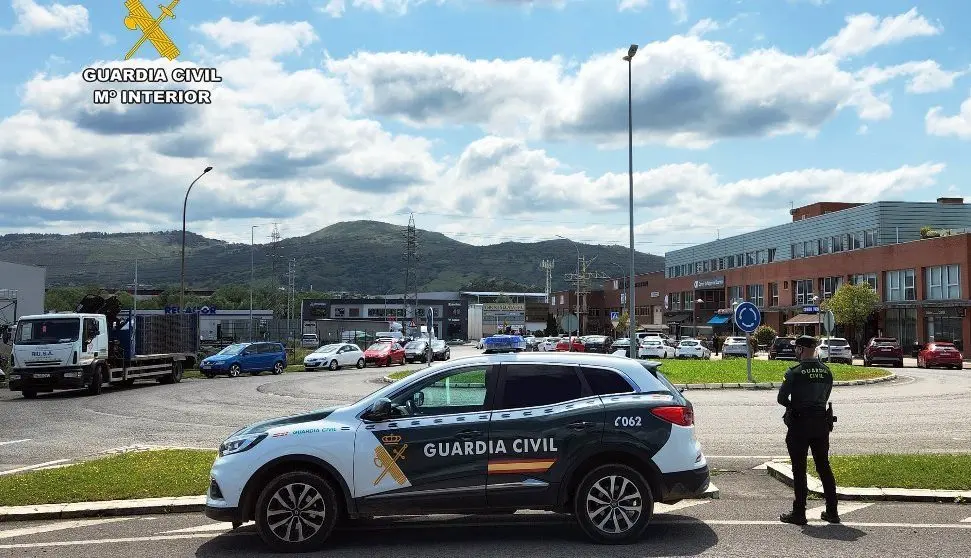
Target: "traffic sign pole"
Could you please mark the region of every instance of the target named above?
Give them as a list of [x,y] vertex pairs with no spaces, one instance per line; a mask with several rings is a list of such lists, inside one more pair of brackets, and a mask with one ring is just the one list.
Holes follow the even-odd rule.
[[748,332],[746,332],[747,356],[747,378],[749,383],[753,383],[752,366],[752,357],[751,338],[751,334]]
[[747,377],[749,383],[753,383],[752,368],[752,358],[751,335],[757,328],[761,322],[761,314],[757,306],[750,302],[745,301],[736,306],[733,317],[736,325],[746,333],[747,355]]

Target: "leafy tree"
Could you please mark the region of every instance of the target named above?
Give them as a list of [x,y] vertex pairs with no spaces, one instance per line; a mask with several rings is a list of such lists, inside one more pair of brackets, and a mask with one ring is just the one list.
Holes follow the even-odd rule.
[[629,316],[627,311],[623,311],[620,315],[618,319],[618,323],[615,329],[619,332],[627,332],[629,324]]
[[821,305],[821,309],[832,311],[837,324],[853,327],[858,346],[862,348],[864,330],[866,323],[876,310],[880,302],[879,295],[868,282],[856,285],[850,284],[842,284],[832,297]]
[[767,325],[760,325],[755,331],[751,337],[756,341],[758,345],[769,345],[777,336],[777,332],[771,327]]

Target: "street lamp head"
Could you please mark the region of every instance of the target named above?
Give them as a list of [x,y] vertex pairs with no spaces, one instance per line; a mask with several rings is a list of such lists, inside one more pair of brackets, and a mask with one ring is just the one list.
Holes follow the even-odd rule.
[[696,303],[701,304],[705,303],[704,302],[704,300],[699,298],[699,299],[696,300]]
[[630,62],[636,53],[638,49],[638,45],[634,44],[631,44],[629,48],[627,56],[624,57],[624,60]]
[[211,166],[209,166],[205,168],[203,172],[204,174],[209,172],[214,168]]

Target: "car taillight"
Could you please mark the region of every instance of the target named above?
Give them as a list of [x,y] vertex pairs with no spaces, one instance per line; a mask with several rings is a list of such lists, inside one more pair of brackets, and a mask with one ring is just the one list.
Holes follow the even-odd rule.
[[658,407],[651,409],[652,414],[666,421],[685,427],[692,426],[694,422],[693,411],[691,408],[684,406],[666,406],[664,407]]

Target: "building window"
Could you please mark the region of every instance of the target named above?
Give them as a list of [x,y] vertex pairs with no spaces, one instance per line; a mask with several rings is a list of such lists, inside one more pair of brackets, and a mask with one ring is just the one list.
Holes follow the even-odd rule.
[[760,284],[755,285],[747,285],[747,300],[760,308],[764,308],[764,285]]
[[805,256],[804,248],[804,244],[802,243],[791,244],[792,258],[801,258]]
[[955,264],[952,265],[938,266],[926,268],[926,278],[927,292],[925,298],[928,300],[937,300],[958,299],[962,296],[959,281],[959,266]]
[[801,280],[795,281],[795,305],[806,305],[812,303],[813,295],[813,281],[810,279]]
[[342,318],[340,317],[345,317],[345,308],[341,307],[338,307],[334,309],[335,313],[335,317]]
[[895,301],[916,301],[915,274],[914,269],[886,271],[886,299],[888,302]]
[[731,255],[727,257],[727,269],[731,269],[735,267],[735,259],[734,255]]
[[769,283],[769,290],[771,298],[771,307],[779,307],[779,287],[778,283]]
[[884,335],[896,338],[905,352],[917,342],[917,312],[916,308],[887,308],[885,316]]
[[349,309],[349,317],[356,318],[356,317],[360,317],[360,308],[354,307],[353,307]]
[[774,262],[776,259],[776,253],[777,249],[775,248],[769,248],[767,251],[767,262],[770,263]]
[[851,284],[858,285],[865,284],[869,284],[872,289],[878,292],[877,273],[868,273],[866,274],[856,274],[851,277]]
[[833,253],[837,253],[845,251],[846,247],[844,235],[831,236],[832,250]]
[[955,344],[960,351],[963,344],[962,328],[963,318],[951,316],[926,316],[926,337],[927,341],[935,341],[950,342]]
[[820,285],[819,293],[820,291],[822,294],[822,299],[828,299],[832,297],[839,288],[842,283],[842,277],[836,276],[832,277],[827,277],[819,279]]
[[864,245],[864,231],[858,231],[852,234],[852,249],[856,250],[858,249],[862,249]]
[[808,241],[803,242],[803,251],[806,257],[810,257],[818,255],[817,252],[818,246],[818,242]]
[[877,245],[877,229],[865,231],[864,247],[868,248],[873,247]]
[[559,297],[559,304],[561,305],[565,304],[564,300],[564,296],[562,293]]
[[723,257],[718,259],[718,270],[724,270],[725,268],[725,258]]
[[828,238],[819,239],[817,242],[818,246],[818,254],[823,255],[830,253],[832,240],[829,236]]
[[744,298],[743,290],[743,286],[733,286],[728,288],[728,302],[731,303],[735,301],[742,301]]

